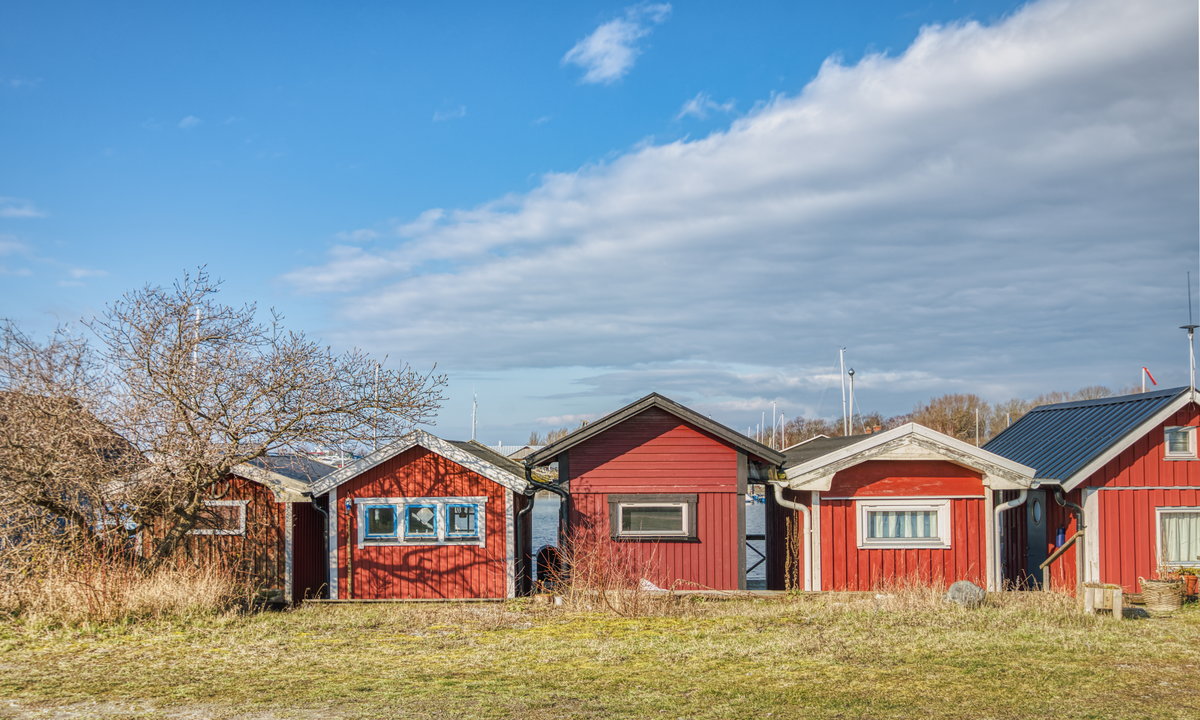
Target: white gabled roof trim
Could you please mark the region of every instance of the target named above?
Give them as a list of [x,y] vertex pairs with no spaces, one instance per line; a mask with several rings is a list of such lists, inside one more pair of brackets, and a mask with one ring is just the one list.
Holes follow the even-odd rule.
[[1132,444],[1189,404],[1197,401],[1194,387],[1190,392],[1185,392],[1148,419],[1131,430],[1081,469],[1069,477],[1061,481],[1063,492],[1070,492],[1082,484]]
[[918,445],[947,460],[983,472],[987,486],[997,489],[1027,489],[1033,484],[1034,469],[916,423],[910,423],[866,437],[862,441],[849,445],[785,470],[786,479],[783,484],[793,490],[809,490],[826,491],[831,487],[833,475],[838,471],[874,459],[885,459],[889,450],[911,445]]
[[533,488],[524,477],[514,474],[425,431],[417,429],[394,442],[320,479],[309,486],[308,492],[313,498],[322,495],[369,470],[414,447],[419,446],[456,463],[513,491],[523,494],[531,494]]

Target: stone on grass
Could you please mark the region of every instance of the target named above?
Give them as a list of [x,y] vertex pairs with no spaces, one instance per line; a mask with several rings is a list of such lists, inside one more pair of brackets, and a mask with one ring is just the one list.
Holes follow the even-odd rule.
[[963,607],[972,608],[980,607],[986,596],[986,591],[972,582],[959,580],[953,583],[948,590],[944,597],[945,601],[953,602]]

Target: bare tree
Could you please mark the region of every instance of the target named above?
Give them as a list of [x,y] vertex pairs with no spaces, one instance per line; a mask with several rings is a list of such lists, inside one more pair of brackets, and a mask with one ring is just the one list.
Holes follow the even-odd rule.
[[[85,323],[96,344],[54,340],[40,351],[72,358],[101,392],[88,391],[88,382],[68,381],[59,396],[78,399],[78,405],[136,451],[140,466],[119,485],[123,520],[135,529],[155,524],[146,553],[153,563],[169,557],[202,517],[204,495],[240,465],[269,454],[302,452],[317,448],[351,449],[396,438],[416,424],[431,421],[442,399],[444,376],[418,371],[403,363],[390,367],[357,350],[340,353],[284,328],[279,314],[260,322],[255,305],[229,306],[217,299],[220,284],[202,270],[167,287],[147,286],[112,303],[101,316]],[[112,468],[105,473],[89,473],[89,481],[76,477],[65,482],[112,483]],[[63,454],[63,465],[77,461],[65,447],[42,447]],[[29,359],[13,373],[37,369],[37,363]],[[37,396],[41,392],[35,382],[24,393]],[[37,355],[38,348],[28,345],[26,355]]]
[[94,541],[107,532],[121,530],[108,495],[115,482],[137,470],[140,459],[135,449],[96,416],[95,411],[108,388],[107,379],[83,340],[59,327],[44,344],[34,340],[10,322],[0,322],[0,532],[0,548],[19,538],[27,543],[43,538]]

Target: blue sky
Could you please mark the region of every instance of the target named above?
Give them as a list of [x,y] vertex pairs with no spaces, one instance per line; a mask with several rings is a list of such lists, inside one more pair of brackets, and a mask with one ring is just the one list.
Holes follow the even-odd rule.
[[522,442],[530,430],[578,423],[656,389],[742,430],[774,402],[789,416],[838,414],[837,347],[857,370],[860,406],[893,415],[944,392],[977,392],[992,400],[1097,384],[1132,386],[1144,364],[1165,384],[1186,383],[1185,271],[1197,269],[1197,6],[1189,0],[964,2],[744,3],[360,3],[6,3],[0,46],[0,311],[36,333],[91,314],[129,288],[168,281],[201,263],[226,281],[227,300],[277,307],[297,327],[338,347],[358,346],[450,374],[450,395],[435,431],[455,438],[467,435],[472,391],[480,396],[480,440]]

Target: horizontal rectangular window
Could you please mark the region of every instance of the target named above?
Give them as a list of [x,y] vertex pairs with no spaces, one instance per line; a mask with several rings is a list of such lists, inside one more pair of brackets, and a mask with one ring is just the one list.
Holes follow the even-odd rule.
[[424,497],[419,498],[358,498],[353,501],[358,507],[356,532],[359,545],[432,545],[441,544],[484,545],[485,514],[488,497]]
[[697,496],[693,494],[631,494],[627,495],[609,495],[610,526],[613,539],[651,540],[680,539],[696,539]]
[[196,535],[211,535],[240,536],[245,534],[246,526],[246,508],[248,501],[244,500],[204,500],[197,522],[189,534]]
[[1159,532],[1159,554],[1161,563],[1165,565],[1182,566],[1200,566],[1200,507],[1183,507],[1179,508],[1157,508]]
[[1196,450],[1195,433],[1196,428],[1185,426],[1171,426],[1165,428],[1165,458],[1193,458],[1197,456]]
[[860,548],[948,548],[950,544],[949,514],[950,500],[942,499],[925,502],[876,500],[861,500],[857,502],[858,544]]

